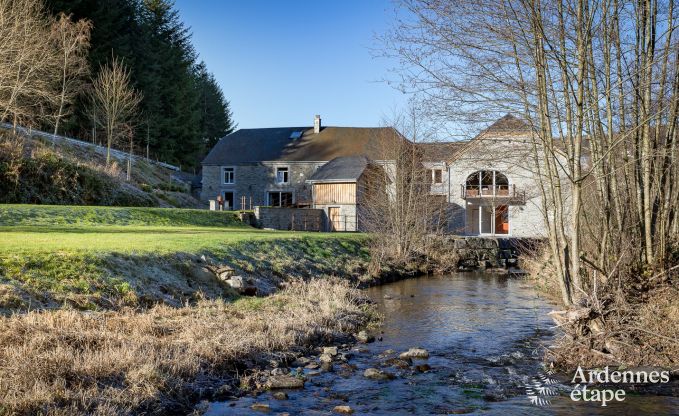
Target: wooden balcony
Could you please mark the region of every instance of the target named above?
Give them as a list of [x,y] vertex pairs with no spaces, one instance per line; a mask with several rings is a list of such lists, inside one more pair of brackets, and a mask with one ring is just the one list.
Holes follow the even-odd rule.
[[517,191],[516,186],[512,184],[508,185],[469,185],[461,184],[461,198],[467,200],[480,202],[480,201],[496,199],[500,203],[515,205],[521,205],[525,204],[525,191]]

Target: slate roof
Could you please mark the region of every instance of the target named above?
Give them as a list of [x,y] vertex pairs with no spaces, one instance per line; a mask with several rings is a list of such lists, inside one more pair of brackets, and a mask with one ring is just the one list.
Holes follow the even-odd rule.
[[523,135],[531,132],[531,127],[524,121],[511,114],[507,114],[496,121],[480,133],[477,137],[485,136],[496,137],[502,137],[516,135]]
[[316,182],[344,182],[342,181],[352,182],[357,181],[367,167],[369,162],[368,158],[364,156],[347,156],[345,157],[338,157],[332,160],[317,170],[307,182],[313,183]]
[[[389,128],[372,128],[332,127],[328,126],[321,129],[316,135],[311,127],[294,127],[250,129],[240,129],[221,139],[208,154],[203,161],[203,165],[221,165],[268,161],[329,161],[337,157],[363,155],[379,161],[385,145],[389,140],[404,140],[396,130]],[[304,132],[299,139],[290,139],[294,132]]]
[[418,143],[417,145],[422,151],[422,157],[425,162],[441,162],[450,160],[460,153],[469,145],[469,141],[457,141],[453,142],[426,142]]

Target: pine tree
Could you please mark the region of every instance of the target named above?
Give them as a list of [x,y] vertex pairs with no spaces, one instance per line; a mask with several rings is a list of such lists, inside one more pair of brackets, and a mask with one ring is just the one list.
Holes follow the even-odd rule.
[[[233,129],[232,115],[227,101],[213,76],[208,72],[204,64],[196,64],[196,53],[191,43],[191,35],[169,0],[47,0],[47,5],[53,13],[63,12],[74,15],[74,19],[86,18],[93,22],[89,60],[90,68],[100,68],[115,58],[122,58],[130,70],[132,86],[143,94],[144,98],[140,105],[141,116],[137,124],[137,137],[148,137],[151,157],[188,167],[196,167],[208,148]],[[83,98],[76,105],[80,110],[63,129],[69,134],[88,139],[92,122]]]
[[230,104],[226,99],[213,74],[209,73],[204,62],[201,62],[196,68],[195,72],[196,80],[199,96],[200,118],[200,135],[204,149],[208,150],[214,146],[220,138],[232,132],[236,127],[232,121],[233,116],[230,108]]

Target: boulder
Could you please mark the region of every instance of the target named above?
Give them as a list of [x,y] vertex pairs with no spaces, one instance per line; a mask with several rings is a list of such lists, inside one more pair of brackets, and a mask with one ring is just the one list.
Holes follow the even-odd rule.
[[227,266],[223,266],[216,269],[215,274],[222,280],[227,280],[231,278],[235,275],[235,270],[232,268]]
[[391,373],[387,372],[374,368],[369,368],[365,370],[363,374],[366,378],[374,380],[390,380],[395,378],[395,376]]
[[266,383],[266,387],[269,389],[298,389],[304,387],[304,380],[300,378],[288,375],[277,375],[269,377]]
[[310,363],[310,359],[306,357],[297,357],[291,364],[291,366],[296,367],[303,367],[309,364]]
[[385,366],[392,366],[397,367],[402,369],[409,368],[413,361],[409,358],[402,359],[400,358],[389,358],[382,364]]
[[281,375],[285,375],[289,373],[289,369],[285,368],[280,368],[273,368],[275,369],[271,370],[271,374],[275,376]]
[[278,400],[287,400],[288,398],[288,397],[287,393],[278,391],[280,392],[275,392],[273,393],[273,397]]
[[414,368],[419,372],[425,372],[431,370],[431,367],[427,364],[421,364],[419,365],[418,365]]
[[338,348],[335,346],[331,346],[333,347],[325,347],[323,350],[323,354],[325,354],[329,355],[333,357],[337,355],[338,353]]
[[248,296],[253,296],[257,295],[258,288],[247,281],[241,276],[232,276],[223,282],[235,290],[240,294]]
[[241,276],[231,276],[227,279],[225,279],[225,283],[226,283],[233,288],[238,290],[239,289],[243,289],[245,286],[245,282],[243,277]]
[[333,412],[341,414],[353,414],[354,411],[353,410],[350,406],[344,405],[339,405],[341,406],[336,406],[333,408]]
[[375,338],[374,336],[369,334],[364,330],[360,331],[355,336],[358,342],[365,343],[369,343],[374,342]]
[[404,359],[408,358],[411,359],[415,358],[418,359],[425,359],[429,358],[429,353],[426,349],[418,348],[412,348],[407,351],[399,355],[399,358]]
[[270,411],[270,407],[268,404],[260,403],[253,403],[255,404],[251,405],[251,409],[258,411],[262,411],[266,412]]
[[323,362],[320,367],[321,371],[326,372],[332,372],[333,370],[333,366],[332,362]]
[[319,361],[322,363],[331,363],[333,360],[332,356],[329,354],[324,354],[326,353],[319,355]]

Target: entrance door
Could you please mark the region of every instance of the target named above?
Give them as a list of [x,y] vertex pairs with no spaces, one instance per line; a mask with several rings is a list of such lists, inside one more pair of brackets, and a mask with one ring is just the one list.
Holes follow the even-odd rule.
[[224,210],[234,210],[234,193],[232,192],[224,192]]
[[510,231],[509,216],[509,209],[508,205],[499,205],[495,207],[491,206],[477,206],[467,205],[466,216],[466,233],[469,235],[508,235]]
[[480,206],[480,234],[493,234],[493,223],[492,225],[493,217],[493,206]]
[[509,214],[507,205],[500,205],[495,208],[495,234],[509,234]]
[[330,230],[333,231],[339,231],[341,222],[340,219],[340,208],[338,207],[329,207],[328,210],[328,214],[330,225]]

